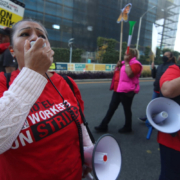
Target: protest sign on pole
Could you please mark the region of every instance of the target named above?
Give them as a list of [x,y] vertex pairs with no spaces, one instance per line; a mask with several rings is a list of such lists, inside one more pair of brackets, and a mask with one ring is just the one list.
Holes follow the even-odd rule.
[[134,26],[136,23],[136,21],[129,21],[129,25],[130,25],[129,29],[129,33],[127,46],[127,50],[126,54],[129,54],[129,51],[131,43],[132,37]]
[[154,62],[154,57],[156,57],[156,50],[158,43],[158,32],[156,26],[155,28],[155,24],[153,24],[152,29],[152,39],[151,50],[153,54],[152,56],[153,56],[152,62],[153,60]]
[[123,21],[127,22],[128,20],[128,14],[130,13],[132,5],[130,2],[129,4],[128,4],[121,10],[121,14],[119,16],[117,20],[117,23],[120,23],[121,21],[121,29],[120,33],[121,31],[120,36],[120,47],[119,56],[119,60],[121,60],[122,46],[122,40],[123,36],[122,38],[123,34]]
[[6,27],[10,27],[11,28],[13,24],[14,24],[19,21],[23,19],[25,7],[25,4],[20,2],[16,0],[0,0],[0,28]]

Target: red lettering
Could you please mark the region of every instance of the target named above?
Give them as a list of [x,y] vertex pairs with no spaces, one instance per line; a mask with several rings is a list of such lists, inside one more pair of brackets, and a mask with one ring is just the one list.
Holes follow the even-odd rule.
[[50,120],[45,122],[47,123],[45,124],[49,124],[50,125],[53,132],[55,132],[55,129],[52,123],[53,119]]
[[41,138],[47,136],[48,134],[48,130],[46,129],[41,129],[46,126],[45,124],[41,124],[37,126],[37,131],[43,134],[38,135],[41,137]]
[[59,118],[54,118],[55,121],[59,128],[62,128],[66,126],[68,124],[66,123],[58,117]]

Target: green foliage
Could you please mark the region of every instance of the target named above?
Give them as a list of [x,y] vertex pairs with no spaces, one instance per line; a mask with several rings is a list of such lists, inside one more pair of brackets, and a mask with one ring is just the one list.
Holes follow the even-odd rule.
[[144,70],[143,72],[142,70],[141,77],[151,77],[151,71]]
[[115,45],[116,47],[117,41],[114,39],[107,39],[107,45],[108,43],[107,51],[114,51],[115,49]]
[[98,37],[97,40],[97,45],[98,47],[102,47],[106,42],[106,38],[100,37]]
[[170,51],[171,53],[172,50],[168,48],[164,48],[163,50],[162,48],[162,54],[163,54],[168,51]]
[[151,58],[150,59],[151,48],[148,46],[146,46],[144,50],[141,46],[141,50],[143,50],[144,54],[145,55],[140,55],[139,61],[143,64],[150,64]]
[[69,62],[69,57],[70,53],[69,49],[65,48],[52,48],[52,49],[54,52],[54,62]]
[[102,62],[103,63],[117,63],[117,62],[119,58],[119,52],[115,50],[115,45],[116,47],[117,41],[114,39],[109,39],[101,37],[98,37],[97,42],[98,50],[96,58]]
[[145,60],[148,62],[150,62],[150,55],[151,49],[148,45],[147,47],[146,45],[144,53],[145,55]]
[[178,60],[180,53],[180,52],[176,51],[172,51],[172,53],[175,57],[178,65],[180,62]]
[[[54,52],[54,62],[69,62],[70,52],[70,50],[66,48],[52,48],[52,49]],[[72,56],[72,62],[81,62],[81,56],[83,52],[83,50],[79,49],[73,49]]]
[[124,55],[126,51],[127,47],[127,42],[122,42],[122,49],[121,60],[125,59],[124,58]]
[[144,55],[141,55],[139,59],[139,60],[141,63],[142,64],[146,64],[147,63]]
[[157,47],[156,50],[155,64],[159,64],[158,65],[162,63],[161,53],[161,49]]
[[81,56],[83,52],[83,50],[81,49],[74,49],[72,53],[72,62],[81,62]]
[[103,63],[109,63],[116,64],[119,58],[119,51],[114,51],[116,50],[112,51],[107,51],[103,56]]
[[118,42],[114,39],[110,39],[102,37],[98,37],[97,40],[97,44],[98,48],[104,46],[102,45],[107,44],[109,49],[108,50],[108,51],[114,49],[117,43]]
[[101,64],[103,60],[103,56],[106,52],[106,50],[108,46],[107,44],[102,45],[104,46],[99,47],[99,49],[96,54],[96,58]]

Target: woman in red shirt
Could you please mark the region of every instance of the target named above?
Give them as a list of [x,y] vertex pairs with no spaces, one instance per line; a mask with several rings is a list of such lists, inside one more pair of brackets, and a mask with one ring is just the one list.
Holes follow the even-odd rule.
[[[158,142],[160,145],[161,165],[161,172],[159,180],[179,180],[180,178],[180,131],[179,131],[174,134],[170,134],[159,132],[158,133]],[[173,66],[169,66],[169,67],[163,75],[160,80],[160,85],[161,91],[163,96],[169,98],[173,100],[180,105],[180,71],[179,66],[175,65],[171,65]]]
[[[65,79],[56,73],[47,72],[53,60],[54,51],[51,48],[46,30],[40,23],[32,20],[21,20],[13,26],[11,52],[13,57],[17,59],[18,65],[18,70],[12,72],[10,77],[9,88],[7,88],[6,79],[3,72],[0,73],[0,180],[49,180],[81,180],[83,171],[82,164],[83,154],[82,150],[83,146],[87,146],[92,145],[88,134],[81,117],[79,109],[84,110],[84,105],[78,88],[75,82],[71,79],[75,95],[73,93]],[[52,82],[57,89],[53,88]],[[80,105],[78,107],[77,99]],[[34,42],[33,46],[30,45]],[[79,138],[83,136],[83,139]]]

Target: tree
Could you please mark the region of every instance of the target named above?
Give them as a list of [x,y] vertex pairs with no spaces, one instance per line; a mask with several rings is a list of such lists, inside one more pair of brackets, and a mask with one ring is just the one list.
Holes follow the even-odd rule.
[[147,47],[146,45],[144,53],[145,55],[145,59],[148,63],[149,61],[149,65],[151,61],[150,56],[151,49],[148,45]]
[[162,48],[162,54],[164,54],[164,53],[169,51],[172,52],[172,50],[168,48],[164,48],[163,50]]
[[106,53],[106,50],[108,46],[109,45],[105,44],[100,47],[99,48],[98,52],[97,50],[96,59],[101,63],[102,63],[104,54]]
[[69,62],[69,53],[70,53],[69,49],[65,48],[52,48],[52,49],[54,52],[54,60],[52,61],[57,62]]
[[158,65],[162,63],[161,53],[161,49],[157,47],[156,50],[155,64],[159,64]]
[[172,51],[173,56],[175,56],[177,61],[178,61],[178,60],[180,53],[180,52],[176,51]]
[[106,44],[106,41],[107,39],[103,37],[98,37],[97,40],[97,44],[98,48],[104,46],[102,45]]
[[141,55],[139,61],[140,59],[141,64],[146,64],[145,56],[143,55]]
[[[52,61],[57,62],[69,62],[70,52],[70,50],[66,48],[52,48],[52,49],[54,52],[54,60]],[[81,56],[83,52],[83,50],[81,49],[74,49],[72,53],[72,62],[81,62]]]
[[117,63],[118,59],[119,59],[119,55],[118,51],[115,50],[115,45],[116,47],[117,41],[114,39],[106,39],[107,43],[108,43],[108,47],[107,47],[106,51],[103,56],[103,63]]
[[125,59],[124,58],[124,55],[126,51],[127,47],[127,42],[123,42],[122,45],[122,49],[121,60]]
[[115,51],[107,51],[103,56],[103,63],[109,63],[116,64],[119,59],[119,51],[113,50]]
[[81,62],[81,55],[83,54],[83,50],[81,49],[77,49],[79,48],[75,49],[72,51],[72,62]]
[[115,50],[115,45],[116,47],[117,41],[115,39],[111,39],[100,37],[98,37],[97,40],[98,49],[96,59],[103,63],[116,63],[118,60],[118,51]]

